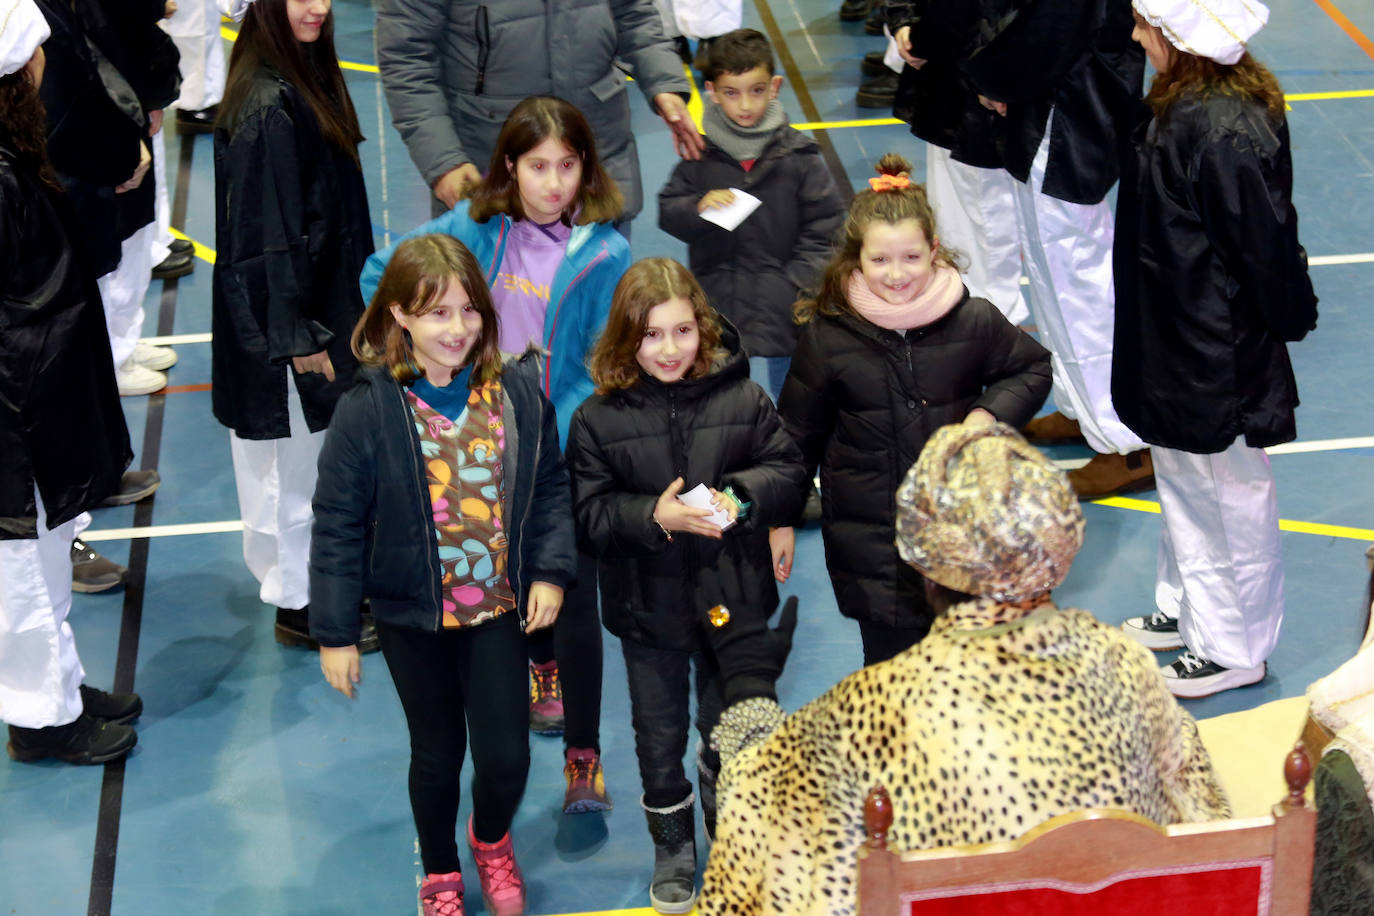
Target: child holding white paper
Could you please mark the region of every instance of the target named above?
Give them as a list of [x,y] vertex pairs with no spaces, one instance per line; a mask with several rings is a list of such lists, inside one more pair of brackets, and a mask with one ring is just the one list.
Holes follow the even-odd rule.
[[[688,244],[688,263],[714,307],[738,326],[755,378],[777,399],[798,336],[791,309],[801,291],[814,285],[830,255],[832,241],[843,220],[844,203],[814,140],[790,127],[777,97],[781,84],[767,39],[755,29],[739,29],[712,40],[703,71],[709,104],[703,115],[706,149],[699,161],[680,161],[659,197],[659,227]],[[760,206],[731,231],[714,224],[702,215],[733,204],[736,188],[760,199]]]
[[[596,555],[604,626],[620,638],[626,665],[644,805],[657,852],[650,899],[660,914],[689,912],[695,896],[694,794],[682,764],[689,734],[689,669],[696,668],[697,728],[705,746],[724,702],[718,668],[703,633],[724,622],[718,613],[709,621],[708,609],[724,604],[737,626],[771,612],[778,602],[768,530],[800,511],[804,480],[800,453],[785,431],[768,396],[751,380],[736,330],[711,308],[700,285],[682,264],[663,258],[638,261],[624,274],[614,293],[606,328],[588,359],[596,391],[572,416],[566,453],[573,479],[574,511],[580,542]],[[708,834],[714,830],[715,752],[705,748],[698,757],[698,785]],[[703,483],[712,495],[711,508],[692,508],[677,497]],[[725,510],[727,529],[711,520],[712,510]]]

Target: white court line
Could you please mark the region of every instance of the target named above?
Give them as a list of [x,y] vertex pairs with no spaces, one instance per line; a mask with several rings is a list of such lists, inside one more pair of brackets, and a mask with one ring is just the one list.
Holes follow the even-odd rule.
[[[1306,442],[1293,442],[1270,447],[1265,450],[1268,455],[1279,455],[1298,454],[1374,447],[1374,437],[1354,437],[1323,440],[1314,440]],[[1066,471],[1078,469],[1086,465],[1090,459],[1083,458],[1056,460],[1052,462],[1060,469]]]
[[1309,256],[1308,261],[1309,266],[1327,266],[1366,263],[1374,263],[1374,253],[1355,253],[1357,254],[1318,256]]
[[81,534],[81,539],[90,542],[140,538],[239,532],[243,526],[241,520],[124,528],[120,529],[89,529]]
[[184,344],[209,343],[212,338],[212,333],[197,333],[191,334],[147,337],[139,338],[144,342],[156,346],[166,346]]

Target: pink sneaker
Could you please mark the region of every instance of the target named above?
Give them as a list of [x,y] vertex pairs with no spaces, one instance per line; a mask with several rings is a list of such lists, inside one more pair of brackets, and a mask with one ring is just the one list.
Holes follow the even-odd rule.
[[561,686],[558,676],[557,661],[551,661],[540,665],[530,664],[530,730],[538,734],[545,735],[560,735],[564,729],[564,709]]
[[462,900],[463,890],[463,882],[460,872],[427,874],[419,892],[423,910],[423,916],[465,916]]
[[484,843],[476,839],[470,816],[468,824],[468,841],[474,856],[486,909],[494,916],[524,916],[526,903],[526,893],[522,874],[514,856],[510,833],[506,833],[500,840],[494,843]]

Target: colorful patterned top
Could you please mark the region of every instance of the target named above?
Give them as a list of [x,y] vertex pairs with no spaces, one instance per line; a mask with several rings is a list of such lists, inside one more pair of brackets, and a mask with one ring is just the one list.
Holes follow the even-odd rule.
[[493,380],[469,391],[467,403],[459,416],[451,420],[423,400],[413,389],[407,392],[424,459],[442,574],[443,627],[455,628],[480,624],[515,608],[515,599],[507,577],[507,539],[502,517],[504,486],[501,461],[505,443],[500,382]]

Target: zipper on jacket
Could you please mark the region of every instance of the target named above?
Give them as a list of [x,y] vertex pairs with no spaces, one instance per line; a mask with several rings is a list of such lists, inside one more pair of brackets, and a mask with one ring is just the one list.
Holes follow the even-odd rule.
[[553,398],[551,391],[551,377],[555,353],[554,341],[562,306],[576,284],[598,264],[609,256],[607,248],[603,242],[601,251],[581,270],[571,279],[561,295],[553,314],[553,321],[550,327],[546,344],[548,357],[543,368],[540,387],[547,398],[552,402]]
[[[525,527],[534,499],[533,489],[537,478],[539,461],[542,448],[542,429],[543,412],[542,405],[536,396],[535,400],[538,405],[537,426],[534,459],[532,470],[531,493],[521,514],[518,530],[520,546],[522,551],[525,543]],[[515,580],[512,584],[515,598],[517,618],[523,633],[526,624],[526,620],[520,600],[521,596],[521,573],[517,573]],[[507,568],[510,569],[510,558],[507,557]],[[517,559],[517,564],[523,568],[523,563]],[[508,542],[508,551],[511,546]]]
[[425,504],[426,484],[420,472],[421,443],[407,404],[405,394],[398,384],[396,392],[405,418],[416,459],[412,466],[412,470],[415,476],[419,498],[419,508],[425,530],[429,533],[425,540],[429,548],[426,552],[426,568],[428,572],[434,597],[435,616],[433,620],[433,632],[438,633],[442,628],[442,586],[441,571],[436,568],[437,556],[437,534],[434,530],[432,510],[427,513]]

